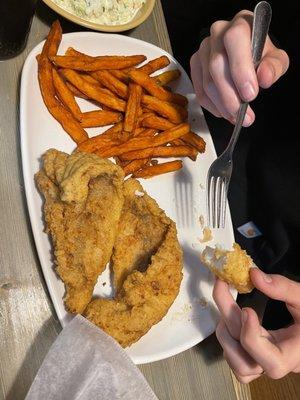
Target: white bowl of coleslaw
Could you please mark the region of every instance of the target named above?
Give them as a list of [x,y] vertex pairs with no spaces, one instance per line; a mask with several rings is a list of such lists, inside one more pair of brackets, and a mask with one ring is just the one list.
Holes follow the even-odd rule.
[[119,32],[128,30],[134,28],[139,25],[147,19],[151,13],[155,4],[155,0],[43,0],[51,9],[65,18],[75,23],[97,31],[112,32]]

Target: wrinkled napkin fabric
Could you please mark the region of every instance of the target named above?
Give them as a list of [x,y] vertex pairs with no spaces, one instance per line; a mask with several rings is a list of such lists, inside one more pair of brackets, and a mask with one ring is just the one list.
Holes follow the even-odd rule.
[[62,331],[50,349],[39,370],[25,399],[26,400],[100,400],[158,400],[142,374],[119,344],[100,329],[78,314]]

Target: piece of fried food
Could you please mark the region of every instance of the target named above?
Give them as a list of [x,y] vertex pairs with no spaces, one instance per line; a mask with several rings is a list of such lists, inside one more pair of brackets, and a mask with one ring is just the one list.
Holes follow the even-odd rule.
[[[120,223],[120,232],[117,238],[113,260],[114,264],[115,281],[118,291],[115,299],[96,299],[89,304],[84,313],[87,318],[117,340],[123,347],[127,347],[138,340],[155,324],[163,318],[178,295],[182,276],[182,251],[178,241],[175,223],[167,217],[154,201],[143,190],[139,183],[135,180],[130,180],[125,183],[125,204]],[[122,266],[122,256],[124,262]]]
[[254,287],[251,281],[249,271],[250,273],[250,268],[254,266],[252,258],[235,242],[231,251],[224,250],[218,247],[214,248],[206,246],[200,257],[201,261],[217,276],[222,280],[230,284],[236,288],[239,293],[250,293]]
[[123,203],[123,185],[124,173],[120,167],[107,160],[92,154],[78,152],[71,155],[50,148],[43,156],[43,167],[35,176],[37,186],[45,198],[44,211],[47,232],[50,233],[54,246],[54,251],[57,273],[66,285],[65,305],[68,311],[81,314],[91,299],[94,286],[99,275],[104,269],[111,256]]
[[114,275],[114,287],[117,293],[120,290],[127,276],[135,270],[141,271],[145,271],[150,262],[152,256],[158,249],[161,245],[164,239],[170,223],[170,219],[165,215],[164,211],[159,208],[155,200],[150,197],[143,189],[142,185],[136,179],[129,179],[124,182],[124,203],[119,223],[118,232],[114,247],[112,259],[112,267]]

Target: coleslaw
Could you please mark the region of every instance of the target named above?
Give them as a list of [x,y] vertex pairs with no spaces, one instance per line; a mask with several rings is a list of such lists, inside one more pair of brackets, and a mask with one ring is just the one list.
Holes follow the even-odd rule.
[[147,0],[53,0],[58,6],[69,12],[89,21],[107,25],[118,25],[127,23],[132,20],[138,11]]

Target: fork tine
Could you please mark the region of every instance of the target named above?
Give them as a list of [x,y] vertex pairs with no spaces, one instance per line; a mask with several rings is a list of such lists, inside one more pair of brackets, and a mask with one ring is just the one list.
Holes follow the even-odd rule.
[[215,229],[216,223],[216,213],[217,209],[216,205],[216,201],[217,195],[216,197],[217,187],[217,178],[215,177],[213,177],[212,182],[213,182],[212,187],[212,202],[211,200],[212,205],[211,210],[212,208],[212,227],[214,227]]
[[222,203],[223,198],[222,195],[223,189],[222,191],[224,184],[223,186],[223,181],[221,177],[218,177],[217,179],[216,186],[216,190],[217,194],[215,203],[216,211],[216,225],[213,226],[219,228],[220,228],[220,224],[223,201]]
[[207,182],[207,194],[206,198],[207,202],[206,207],[207,205],[207,213],[208,225],[211,226],[211,182],[212,178],[211,178],[208,173]]
[[225,226],[226,209],[227,205],[227,196],[228,188],[229,184],[227,179],[225,178],[224,177],[223,194],[223,198],[222,202],[223,206],[222,213],[222,220],[221,218],[222,224],[222,228],[226,227]]

